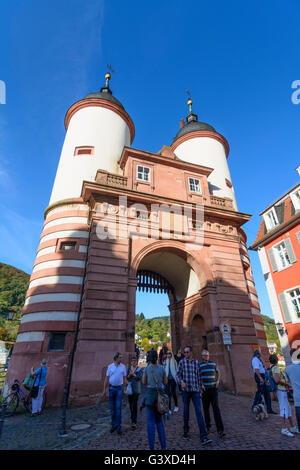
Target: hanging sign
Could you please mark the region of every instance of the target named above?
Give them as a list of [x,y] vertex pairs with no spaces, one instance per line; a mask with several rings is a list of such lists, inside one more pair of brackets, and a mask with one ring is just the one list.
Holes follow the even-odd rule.
[[220,332],[221,330],[224,345],[230,345],[232,344],[231,335],[231,325],[227,322],[221,322],[220,325]]

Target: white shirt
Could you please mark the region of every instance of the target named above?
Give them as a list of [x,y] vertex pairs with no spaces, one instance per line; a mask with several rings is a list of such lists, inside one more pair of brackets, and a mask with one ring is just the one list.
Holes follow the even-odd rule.
[[126,369],[125,365],[121,363],[117,367],[115,363],[113,363],[108,366],[106,376],[110,377],[109,378],[109,384],[113,386],[118,386],[123,385],[123,377],[127,375],[126,373]]
[[265,374],[265,368],[262,362],[258,357],[254,357],[252,360],[252,366],[253,370],[258,369],[260,374]]

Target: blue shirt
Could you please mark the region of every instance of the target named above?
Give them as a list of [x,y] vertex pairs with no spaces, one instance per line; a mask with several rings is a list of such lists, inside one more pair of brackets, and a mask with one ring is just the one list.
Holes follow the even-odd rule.
[[34,384],[34,386],[45,386],[47,373],[48,370],[46,366],[43,366],[41,367],[35,371],[36,377]]
[[300,363],[293,363],[295,364],[288,365],[285,370],[286,375],[293,389],[293,392],[294,404],[296,407],[300,407]]

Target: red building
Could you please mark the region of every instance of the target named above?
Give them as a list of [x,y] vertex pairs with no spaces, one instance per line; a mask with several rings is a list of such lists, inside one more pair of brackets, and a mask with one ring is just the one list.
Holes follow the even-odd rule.
[[250,249],[258,251],[259,256],[273,313],[281,345],[286,363],[290,363],[290,348],[300,346],[300,183],[299,183],[264,210],[261,214],[263,218],[257,237]]

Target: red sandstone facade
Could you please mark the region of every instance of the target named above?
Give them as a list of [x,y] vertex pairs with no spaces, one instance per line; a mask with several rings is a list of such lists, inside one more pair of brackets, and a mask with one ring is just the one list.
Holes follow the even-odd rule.
[[[99,168],[94,180],[83,180],[81,195],[55,202],[45,210],[45,222],[23,311],[23,315],[7,378],[8,386],[17,377],[22,378],[33,364],[35,368],[43,357],[47,357],[49,368],[47,387],[50,404],[60,405],[72,348],[74,353],[69,400],[70,405],[88,404],[100,400],[106,368],[116,351],[123,352],[126,363],[134,350],[135,302],[139,271],[146,270],[167,280],[171,289],[169,293],[173,351],[188,344],[193,346],[195,356],[199,357],[202,347],[206,347],[219,366],[224,387],[233,390],[229,362],[219,329],[221,321],[230,322],[232,329],[231,353],[238,393],[250,394],[254,388],[250,360],[254,347],[267,354],[266,338],[246,246],[246,236],[241,227],[251,216],[235,210],[232,199],[213,195],[209,180],[215,168],[184,161],[176,155],[177,143],[171,147],[165,146],[156,154],[124,146],[118,162],[118,174]],[[229,147],[225,138],[213,130],[199,129],[180,137],[181,141],[213,139],[221,146],[228,156]],[[102,100],[94,97],[80,101],[71,107],[66,117],[67,127],[78,111],[90,106],[103,106]],[[104,103],[109,109],[118,108],[118,114],[128,123],[131,141],[134,135],[134,127],[127,113],[118,104]],[[200,245],[190,240],[200,229],[202,236]],[[204,210],[200,228],[197,216],[198,205]],[[164,217],[170,217],[170,230],[166,237]],[[179,234],[178,225],[189,228],[188,233]],[[93,142],[84,141],[81,146],[94,147]],[[233,184],[224,176],[228,187]],[[187,216],[184,211],[187,205],[190,211]],[[172,206],[175,211],[169,213],[167,208]]]

